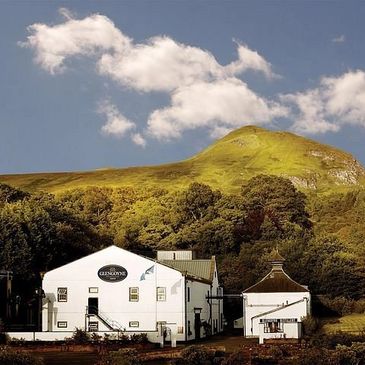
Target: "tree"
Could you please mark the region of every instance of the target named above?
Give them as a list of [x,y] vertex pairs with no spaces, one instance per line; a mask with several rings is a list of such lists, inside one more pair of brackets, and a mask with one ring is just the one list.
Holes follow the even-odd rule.
[[245,201],[247,212],[246,222],[251,226],[252,238],[255,239],[261,238],[263,234],[272,239],[281,238],[295,235],[298,231],[310,229],[312,226],[305,208],[306,198],[304,194],[296,190],[290,180],[277,176],[259,175],[249,180],[247,184],[242,187],[242,195]]

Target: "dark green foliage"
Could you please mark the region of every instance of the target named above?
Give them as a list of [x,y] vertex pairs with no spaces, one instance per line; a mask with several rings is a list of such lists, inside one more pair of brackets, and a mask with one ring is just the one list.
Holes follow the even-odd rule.
[[120,349],[117,351],[112,351],[107,354],[102,356],[102,358],[98,361],[96,365],[140,365],[141,363],[139,359],[137,350],[130,348],[122,348],[124,349]]
[[181,354],[182,360],[183,358],[182,364],[187,365],[200,365],[211,364],[213,360],[215,353],[215,351],[199,345],[192,345],[182,350]]
[[[216,254],[220,279],[227,292],[237,293],[253,284],[269,271],[268,255],[275,246],[285,258],[285,269],[292,278],[302,284],[308,285],[313,293],[327,295],[342,308],[335,311],[342,314],[362,309],[360,302],[352,301],[365,295],[365,251],[363,243],[365,239],[365,192],[357,192],[327,197],[311,197],[309,206],[314,218],[314,228],[307,212],[305,195],[297,190],[291,182],[283,177],[260,175],[248,181],[239,195],[227,195],[201,183],[193,183],[186,189],[172,193],[161,189],[91,187],[63,192],[57,196],[42,193],[30,195],[0,183],[0,268],[12,270],[17,278],[29,280],[34,285],[39,284],[41,272],[47,271],[114,243],[129,250],[151,256],[156,249],[194,249],[201,258]],[[354,236],[355,247],[349,243]]]
[[319,320],[316,318],[310,315],[302,319],[302,324],[304,336],[311,336],[316,333],[319,327]]
[[365,343],[365,334],[352,334],[341,332],[333,334],[320,334],[316,335],[311,338],[311,343],[314,347],[331,349],[335,349],[339,345],[350,346],[354,343]]
[[76,344],[85,344],[89,343],[91,339],[89,333],[84,330],[80,328],[76,328],[71,338],[72,342]]
[[14,203],[14,202],[22,200],[30,196],[28,195],[31,195],[27,193],[12,187],[6,184],[0,183],[0,206],[5,204],[8,203]]
[[3,365],[43,365],[43,362],[41,360],[34,357],[27,353],[27,352],[15,350],[9,347],[4,346],[0,346],[0,364]]

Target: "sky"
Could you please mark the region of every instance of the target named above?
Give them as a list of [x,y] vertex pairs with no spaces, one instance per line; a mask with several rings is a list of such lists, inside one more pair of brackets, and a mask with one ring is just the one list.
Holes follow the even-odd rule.
[[1,0],[0,5],[0,174],[39,172],[92,170],[100,168],[151,165],[181,160],[192,156],[232,130],[247,125],[255,125],[274,130],[286,130],[346,150],[365,166],[365,1],[198,1],[156,0],[110,1],[11,1]]

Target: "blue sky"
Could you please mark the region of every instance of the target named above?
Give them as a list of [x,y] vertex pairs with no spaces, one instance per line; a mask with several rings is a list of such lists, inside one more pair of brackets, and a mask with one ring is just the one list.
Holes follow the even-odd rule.
[[288,130],[348,151],[365,165],[364,139],[365,135],[365,1],[151,1],[3,1],[0,5],[0,173],[85,170],[111,166],[116,167],[156,164],[183,159],[196,153],[230,130],[252,124],[275,130]]

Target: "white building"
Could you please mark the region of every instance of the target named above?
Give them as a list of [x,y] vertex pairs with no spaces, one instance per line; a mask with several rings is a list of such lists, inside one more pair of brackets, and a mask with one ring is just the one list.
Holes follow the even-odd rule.
[[259,342],[263,343],[264,339],[275,338],[300,338],[302,333],[301,322],[303,318],[310,314],[310,294],[308,288],[297,283],[293,280],[284,272],[283,267],[284,260],[276,250],[271,257],[272,269],[263,279],[243,292],[243,319],[238,319],[236,322],[238,328],[240,321],[244,326],[244,335],[247,337],[259,337]]
[[209,332],[214,333],[223,331],[223,300],[208,297],[223,294],[219,285],[216,264],[214,256],[209,260],[194,260],[191,251],[163,251],[158,253],[157,260],[146,258],[114,246],[102,250],[46,273],[43,279],[43,288],[45,296],[42,312],[42,331],[56,333],[74,331],[76,327],[91,331],[106,332],[125,331],[130,333],[145,332],[151,341],[160,342],[163,333],[168,334],[172,340],[185,341],[201,338]]

